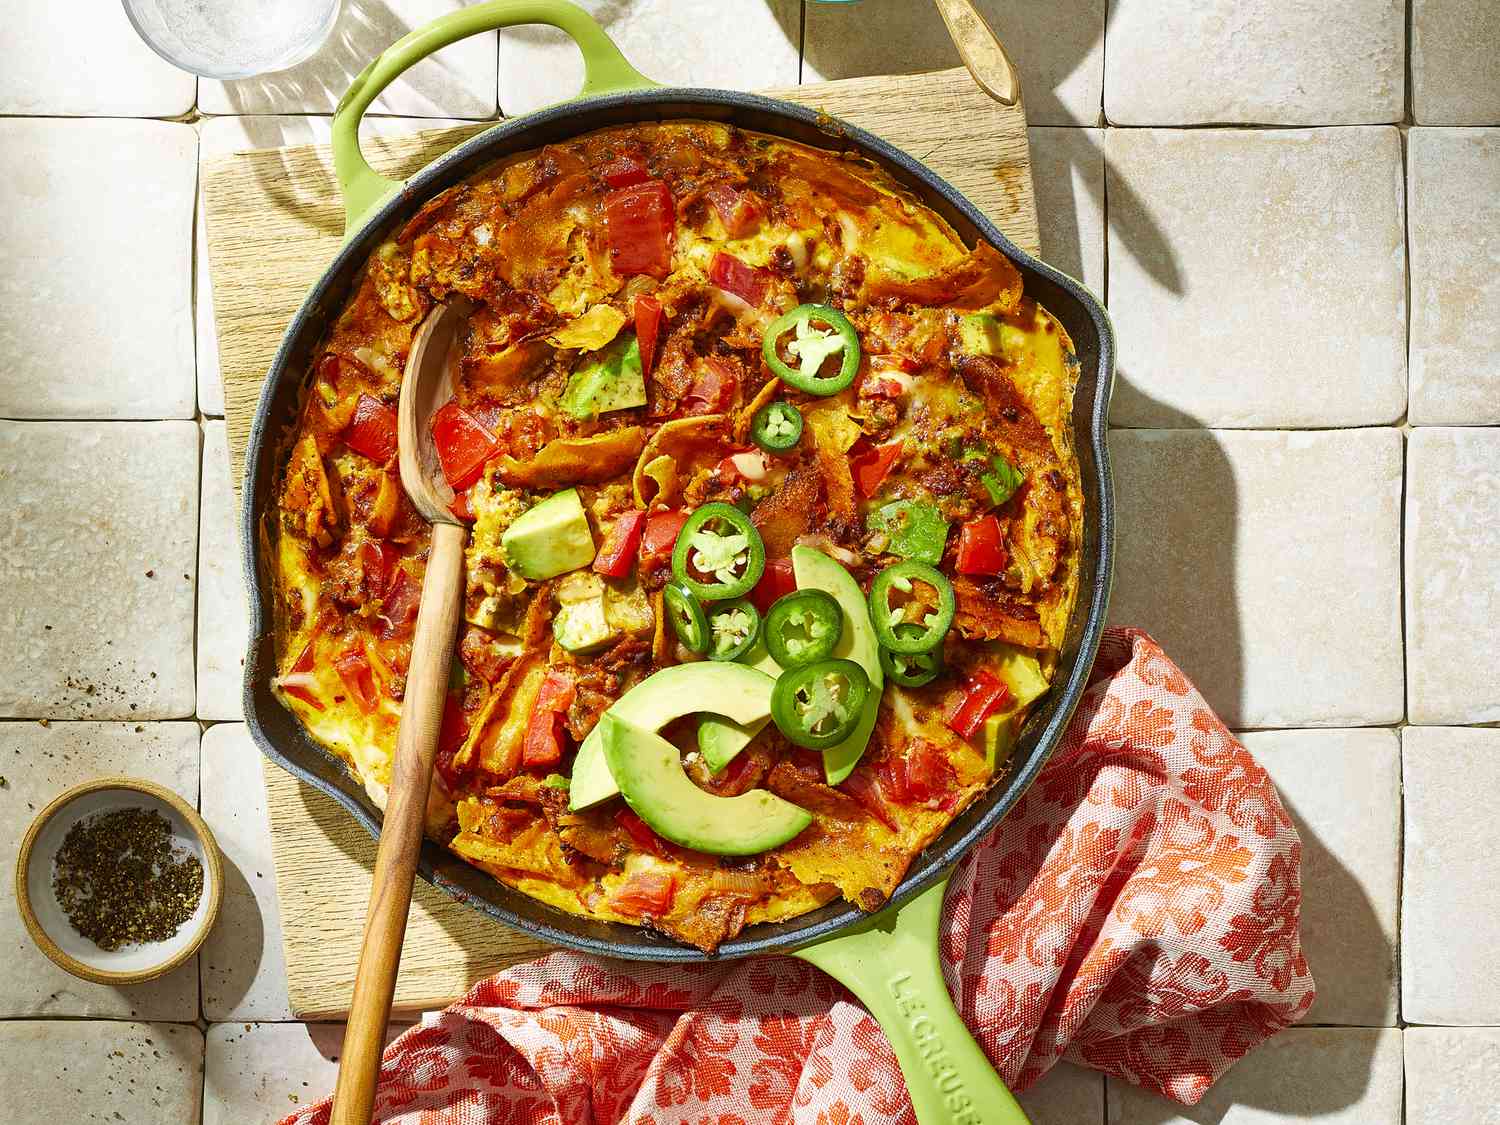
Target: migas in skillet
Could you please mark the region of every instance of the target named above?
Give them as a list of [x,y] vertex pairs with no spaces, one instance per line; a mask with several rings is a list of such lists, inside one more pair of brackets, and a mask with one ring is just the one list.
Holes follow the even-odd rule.
[[[945,220],[874,162],[715,121],[681,120],[609,127],[504,158],[435,195],[373,247],[311,356],[304,394],[275,479],[270,545],[277,617],[274,691],[316,741],[347,762],[377,805],[388,785],[428,532],[395,479],[394,404],[411,335],[434,302],[460,296],[474,303],[455,402],[438,413],[433,430],[460,517],[472,523],[463,626],[428,819],[428,835],[498,880],[562,912],[651,928],[711,953],[747,925],[782,922],[841,898],[867,912],[886,903],[919,853],[1005,775],[1017,736],[1068,648],[1085,542],[1085,497],[1071,435],[1077,365],[1067,330],[1027,292],[1016,266],[984,240],[969,248]],[[674,744],[663,770],[609,769],[598,725],[610,713],[641,761]]]

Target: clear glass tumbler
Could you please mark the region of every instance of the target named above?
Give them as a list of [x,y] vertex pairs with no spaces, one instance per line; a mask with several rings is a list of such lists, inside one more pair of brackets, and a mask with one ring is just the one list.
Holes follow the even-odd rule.
[[308,58],[323,44],[338,18],[341,0],[123,0],[124,9],[138,33],[152,49],[177,67],[214,79],[239,79],[286,69]]

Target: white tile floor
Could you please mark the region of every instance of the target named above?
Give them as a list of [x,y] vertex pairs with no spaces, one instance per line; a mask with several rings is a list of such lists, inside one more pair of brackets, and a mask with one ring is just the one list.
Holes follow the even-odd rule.
[[[1493,1125],[1500,1121],[1500,878],[1492,794],[1500,790],[1500,731],[1470,725],[1498,722],[1500,429],[1500,270],[1500,8],[1491,0],[1343,0],[1323,5],[1076,0],[1029,7],[979,0],[1009,44],[1026,82],[1045,255],[1109,298],[1121,344],[1116,435],[1122,554],[1114,616],[1153,629],[1229,720],[1246,736],[1278,782],[1305,838],[1306,946],[1321,992],[1310,1021],[1242,1062],[1199,1108],[1184,1111],[1077,1068],[1061,1068],[1023,1100],[1039,1125],[1330,1122]],[[222,414],[200,231],[193,235],[195,160],[232,144],[276,145],[320,137],[347,78],[400,30],[460,0],[349,0],[330,46],[292,73],[250,83],[194,83],[143,49],[109,0],[82,22],[51,0],[14,0],[0,41],[0,433],[0,747],[0,837],[12,843],[41,801],[84,777],[128,769],[196,798],[222,840],[232,873],[223,924],[194,964],[140,990],[87,987],[55,971],[27,942],[8,896],[0,910],[0,1074],[13,1121],[266,1122],[330,1088],[340,1028],[289,1021],[258,761],[235,721],[244,615],[222,423],[194,418]],[[764,0],[689,6],[664,0],[589,0],[643,71],[660,79],[748,87],[948,65],[955,61],[932,8],[899,0],[840,5]],[[570,93],[578,79],[572,50],[537,31],[500,33],[448,49],[387,91],[382,131],[524,110]]]

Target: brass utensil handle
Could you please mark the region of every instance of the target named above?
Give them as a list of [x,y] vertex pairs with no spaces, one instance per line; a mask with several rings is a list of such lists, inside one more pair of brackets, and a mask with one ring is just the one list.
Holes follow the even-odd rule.
[[963,61],[978,85],[1000,104],[1013,108],[1021,102],[1021,87],[1018,72],[1000,40],[969,0],[934,0]]

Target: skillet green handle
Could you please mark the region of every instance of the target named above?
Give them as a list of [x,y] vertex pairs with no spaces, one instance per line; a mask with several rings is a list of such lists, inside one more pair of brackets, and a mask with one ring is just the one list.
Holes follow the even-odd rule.
[[884,911],[853,931],[793,953],[838,979],[859,998],[887,1034],[903,1072],[919,1125],[1028,1125],[1027,1118],[965,1025],[948,992],[938,960],[938,934],[947,876],[897,909]]
[[584,57],[585,77],[578,98],[625,90],[646,88],[658,85],[635,70],[603,30],[582,8],[566,0],[492,0],[443,15],[406,35],[386,49],[355,78],[338,105],[331,128],[335,171],[346,206],[345,238],[359,228],[366,214],[402,188],[402,183],[380,175],[368,164],[359,146],[358,129],[361,118],[383,89],[411,66],[442,47],[472,35],[509,26],[546,23],[563,31],[573,39]]

